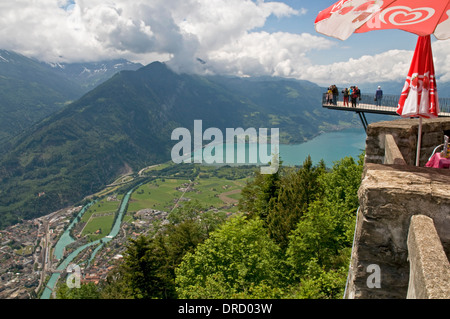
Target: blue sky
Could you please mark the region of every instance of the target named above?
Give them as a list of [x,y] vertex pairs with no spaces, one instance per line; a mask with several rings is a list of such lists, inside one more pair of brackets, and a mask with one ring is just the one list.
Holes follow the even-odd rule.
[[[122,58],[146,64],[156,61],[165,62],[178,72],[193,72],[203,74],[223,74],[239,76],[254,76],[265,75],[304,79],[323,85],[331,81],[338,83],[401,81],[407,73],[418,36],[399,31],[375,31],[362,34],[354,34],[344,42],[315,32],[314,23],[317,13],[333,4],[335,0],[272,0],[41,0],[37,1],[17,0],[1,3],[0,8],[0,48],[15,51],[46,62],[80,62]],[[448,41],[434,41],[433,48],[439,77],[450,82],[450,48]],[[207,62],[200,65],[198,58]]]
[[[268,18],[265,25],[262,29],[272,32],[283,31],[294,33],[298,33],[307,32],[332,41],[334,45],[327,49],[314,51],[309,57],[312,64],[322,66],[336,63],[345,64],[352,60],[358,60],[365,56],[381,55],[398,50],[410,52],[403,55],[404,59],[406,65],[399,66],[395,70],[404,70],[405,75],[407,73],[411,55],[415,48],[417,40],[417,35],[399,30],[385,30],[354,34],[344,41],[339,40],[322,35],[316,32],[314,26],[314,22],[319,12],[327,8],[336,2],[335,0],[324,0],[306,1],[286,0],[282,2],[297,10],[306,9],[306,14],[300,16],[294,16],[279,18],[272,16]],[[436,44],[437,57],[436,68],[446,82],[449,80],[448,73],[448,60],[447,56],[450,51],[446,48],[450,46],[448,41],[438,41],[432,36],[432,42]],[[403,77],[400,73],[396,73],[389,77],[383,77],[379,80],[386,81],[402,81]],[[376,77],[372,79],[374,84],[379,81]],[[440,64],[444,64],[445,68],[439,69]],[[381,62],[378,68],[384,68]],[[367,71],[367,75],[372,74]]]
[[[384,52],[393,49],[414,50],[418,36],[403,31],[393,30],[386,30],[359,34],[355,34],[345,41],[334,39],[324,36],[323,37],[332,40],[336,45],[333,49],[317,52],[311,57],[313,61],[323,64],[333,62],[346,61],[351,58],[358,58],[364,55],[371,55]],[[333,4],[336,0],[317,0],[313,1],[291,0],[280,1],[294,8],[300,10],[303,8],[307,9],[307,13],[303,16],[299,17],[294,16],[280,19],[272,16],[268,19],[264,28],[271,31],[282,30],[287,32],[298,33],[306,32],[320,36],[314,29],[314,22],[318,13]]]

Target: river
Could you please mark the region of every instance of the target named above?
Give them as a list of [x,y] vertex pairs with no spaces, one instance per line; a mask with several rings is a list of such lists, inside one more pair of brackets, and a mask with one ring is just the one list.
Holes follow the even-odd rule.
[[[102,248],[104,244],[112,240],[119,232],[125,210],[130,197],[134,189],[132,189],[124,196],[116,219],[112,229],[109,234],[105,237],[96,241],[83,245],[74,251],[58,265],[56,270],[61,271],[65,270],[75,257],[86,248],[98,245],[91,255],[89,262],[94,258],[96,253]],[[65,247],[75,241],[70,235],[70,231],[76,222],[77,219],[82,217],[85,212],[94,202],[84,207],[68,228],[63,234],[55,247],[55,257],[59,259],[62,258]],[[50,278],[44,291],[40,299],[50,299],[53,290],[61,274],[59,273],[54,273]]]

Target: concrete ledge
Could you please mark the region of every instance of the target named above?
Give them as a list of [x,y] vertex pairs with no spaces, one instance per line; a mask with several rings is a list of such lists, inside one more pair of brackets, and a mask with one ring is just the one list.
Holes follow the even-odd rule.
[[426,216],[420,215],[416,215],[411,218],[408,239],[408,247],[410,267],[410,279],[407,299],[450,299],[450,265],[436,230],[432,219]]
[[385,141],[384,145],[385,149],[384,164],[386,164],[407,165],[407,164],[402,155],[392,134],[386,134],[385,137]]

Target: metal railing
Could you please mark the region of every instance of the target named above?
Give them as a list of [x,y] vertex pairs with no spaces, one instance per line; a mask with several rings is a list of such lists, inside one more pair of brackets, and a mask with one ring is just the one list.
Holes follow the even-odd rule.
[[[380,105],[379,107],[374,99],[376,95],[372,94],[361,94],[361,100],[357,99],[357,108],[360,110],[369,110],[373,113],[387,113],[396,114],[397,109],[400,96],[398,95],[390,95],[384,94]],[[450,116],[450,98],[439,98],[440,116]],[[341,92],[338,97],[336,105],[330,104],[328,101],[328,94],[324,92],[322,102],[323,106],[347,107],[343,103],[343,95]],[[351,107],[351,98],[349,98],[349,107]]]

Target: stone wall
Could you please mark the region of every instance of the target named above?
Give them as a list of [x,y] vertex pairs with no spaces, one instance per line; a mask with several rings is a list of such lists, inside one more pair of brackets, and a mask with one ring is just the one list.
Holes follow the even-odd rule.
[[[448,259],[450,251],[450,170],[443,170],[401,165],[386,165],[366,163],[361,186],[359,190],[360,208],[358,215],[354,247],[348,285],[345,298],[374,298],[378,299],[393,298],[405,299],[407,296],[410,270],[407,241],[411,218],[415,215],[424,215],[430,217],[434,222],[438,234]],[[376,274],[371,272],[378,269],[379,281],[379,287],[370,283]],[[399,132],[397,136],[407,139],[407,135]]]
[[[450,136],[450,119],[440,118],[423,120],[420,167],[415,167],[419,124],[419,119],[404,119],[370,124],[367,131],[365,167],[358,195],[360,203],[357,220],[354,247],[345,298],[404,299],[408,297],[431,298],[449,296],[448,285],[431,287],[432,283],[441,280],[438,276],[449,272],[450,240],[450,170],[428,168],[424,167],[436,146],[444,143],[444,135]],[[433,260],[424,260],[425,255],[436,251],[437,242],[441,243],[440,265],[446,269],[437,273],[430,270]],[[423,225],[419,222],[428,217],[432,222],[435,234],[439,239],[434,238],[431,243],[431,235],[419,232]],[[439,294],[432,293],[435,287],[444,291]],[[413,219],[418,223],[414,228]]]
[[[419,119],[400,119],[398,120],[374,123],[368,126],[367,132],[366,151],[366,162],[380,164],[384,163],[385,155],[385,148],[386,134],[392,135],[404,159],[408,165],[415,165],[417,147],[419,124]],[[435,147],[444,143],[444,135],[450,135],[450,120],[447,118],[439,118],[437,119],[424,119],[422,127],[422,143],[420,161],[420,166],[423,167],[426,163],[431,155]]]

